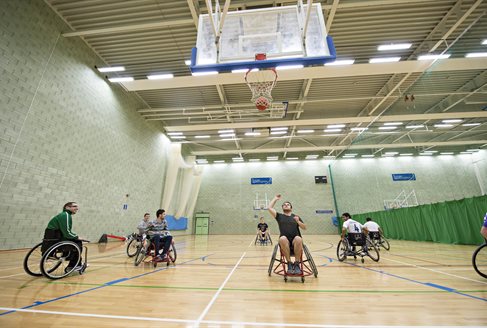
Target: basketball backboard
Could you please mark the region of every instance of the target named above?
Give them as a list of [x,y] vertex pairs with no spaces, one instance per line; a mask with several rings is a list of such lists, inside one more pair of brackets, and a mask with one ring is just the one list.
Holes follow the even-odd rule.
[[[332,39],[327,33],[325,22],[320,2],[308,6],[299,1],[297,5],[259,9],[227,12],[225,9],[222,14],[216,5],[215,13],[200,15],[196,47],[193,49],[190,68],[192,72],[201,72],[210,71],[227,72],[238,69],[267,68],[279,66],[300,64],[305,66],[321,64],[335,60],[336,55]],[[266,60],[255,61],[255,56],[258,52],[266,54]]]

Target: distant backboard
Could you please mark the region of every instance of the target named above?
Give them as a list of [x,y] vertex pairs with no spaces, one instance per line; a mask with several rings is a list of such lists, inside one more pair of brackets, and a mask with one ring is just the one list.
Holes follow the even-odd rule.
[[[313,4],[309,7],[298,0],[298,5],[249,10],[226,12],[221,13],[217,5],[217,11],[210,16],[209,14],[200,15],[197,42],[196,46],[193,50],[190,68],[192,72],[216,71],[221,72],[239,69],[262,68],[300,64],[305,66],[321,64],[335,60],[336,56],[331,36],[327,35],[323,13],[320,3]],[[255,61],[256,53],[266,53],[267,60]]]

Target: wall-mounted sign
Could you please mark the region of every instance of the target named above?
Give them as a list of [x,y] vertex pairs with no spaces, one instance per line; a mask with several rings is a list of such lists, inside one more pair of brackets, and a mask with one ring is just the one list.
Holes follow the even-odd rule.
[[318,214],[332,214],[333,212],[333,210],[322,209],[319,209],[315,210],[315,213]]
[[392,174],[393,181],[412,181],[416,180],[416,178],[415,174],[411,173],[402,173],[398,174]]
[[327,176],[315,176],[315,183],[327,183]]
[[272,184],[272,178],[270,177],[262,177],[258,178],[251,178],[251,183],[252,185],[257,184]]

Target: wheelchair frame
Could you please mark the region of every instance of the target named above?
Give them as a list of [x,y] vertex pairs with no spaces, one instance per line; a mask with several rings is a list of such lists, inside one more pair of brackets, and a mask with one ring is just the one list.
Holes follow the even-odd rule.
[[[268,270],[268,274],[270,277],[273,272],[284,277],[284,281],[287,282],[288,277],[301,277],[301,281],[304,283],[306,276],[314,275],[315,279],[318,275],[318,271],[313,259],[306,245],[303,243],[303,252],[301,256],[300,263],[301,274],[289,274],[287,270],[286,264],[287,264],[286,260],[280,249],[279,244],[276,244],[274,248]],[[280,258],[277,257],[277,252],[278,248],[280,252]],[[274,262],[278,262],[276,266],[274,268]],[[304,253],[305,258],[302,257]],[[290,255],[293,256],[293,254]]]
[[[43,276],[53,280],[62,278],[71,274],[72,272],[77,271],[80,275],[83,274],[87,266],[87,262],[88,250],[86,246],[82,246],[84,250],[84,263],[80,269],[75,269],[82,259],[81,250],[77,244],[68,240],[60,241],[52,245],[42,254],[41,250],[43,242],[40,243],[34,246],[26,255],[23,262],[24,271],[28,274],[36,277]],[[69,257],[73,251],[77,251],[78,257],[75,267],[70,267],[71,269],[67,270],[70,261]],[[86,242],[88,241],[81,240],[81,242]]]
[[268,245],[270,242],[270,245],[274,245],[273,244],[270,234],[267,234],[267,232],[263,232],[265,233],[265,238],[262,238],[262,233],[260,230],[256,235],[255,242],[254,240],[254,245],[256,245],[258,244],[262,246]]
[[[171,263],[175,264],[177,257],[177,252],[174,243],[174,238],[171,242],[171,244],[167,254],[167,257],[161,260],[157,260],[157,255],[159,254],[155,254],[155,243],[148,238],[144,237],[143,238],[137,249],[136,255],[135,256],[134,265],[137,266],[142,262],[149,262],[153,264],[154,268],[157,267],[157,264],[166,262],[168,267]],[[147,257],[151,257],[151,261],[146,261]]]
[[369,236],[371,240],[377,248],[379,251],[381,246],[383,248],[389,251],[390,249],[390,245],[387,239],[379,232],[369,232]]
[[[357,256],[361,257],[361,262],[364,263],[364,257],[366,256],[370,257],[373,261],[378,262],[380,258],[378,249],[369,237],[362,234],[364,237],[365,243],[364,245],[354,244],[350,245],[348,238],[343,239],[345,240],[340,240],[337,246],[337,257],[340,262],[342,262],[347,259],[347,256],[353,256],[356,261]],[[352,249],[360,246],[360,249]],[[372,254],[375,253],[376,257]]]

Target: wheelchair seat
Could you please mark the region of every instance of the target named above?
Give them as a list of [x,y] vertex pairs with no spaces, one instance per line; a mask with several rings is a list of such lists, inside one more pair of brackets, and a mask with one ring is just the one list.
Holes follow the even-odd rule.
[[351,246],[364,246],[365,244],[365,234],[363,233],[348,233],[347,236],[347,238]]

